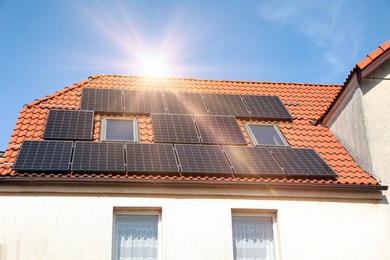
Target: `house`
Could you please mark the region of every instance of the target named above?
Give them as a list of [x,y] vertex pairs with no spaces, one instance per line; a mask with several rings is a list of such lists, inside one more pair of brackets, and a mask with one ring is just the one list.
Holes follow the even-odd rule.
[[0,259],[167,259],[171,260],[260,259],[387,259],[390,254],[390,211],[387,186],[390,180],[387,172],[389,139],[384,133],[390,121],[388,104],[390,69],[390,40],[354,67],[344,84],[323,84],[245,81],[207,80],[184,78],[149,78],[119,75],[95,75],[23,106],[0,164]]

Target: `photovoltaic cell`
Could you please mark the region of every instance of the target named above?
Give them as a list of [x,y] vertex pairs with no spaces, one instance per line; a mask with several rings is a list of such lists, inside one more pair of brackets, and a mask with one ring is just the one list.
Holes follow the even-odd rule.
[[61,171],[65,172],[69,170],[73,142],[69,141],[45,141],[29,140],[25,140],[22,145],[15,163],[13,167],[14,171]]
[[202,94],[205,99],[206,103],[211,115],[226,115],[246,117],[250,117],[250,114],[240,96],[241,95],[225,94]]
[[182,93],[168,92],[164,92],[165,99],[168,111],[171,114],[203,114],[207,115],[208,114],[206,106],[200,93]]
[[196,115],[195,117],[201,137],[202,143],[209,144],[246,144],[246,141],[240,128],[234,116],[216,116],[200,115]]
[[92,140],[92,132],[94,116],[94,111],[64,110],[50,110],[47,118],[45,130],[43,134],[43,139],[51,139],[74,140]]
[[220,146],[214,145],[195,145],[177,144],[175,146],[178,158],[182,173],[191,175],[194,174],[208,174],[225,175],[229,175],[233,173],[228,162]]
[[225,152],[229,160],[233,167],[234,172],[236,177],[258,177],[266,175],[270,175],[275,176],[275,175],[284,176],[285,173],[267,148],[257,147],[249,147],[227,146],[223,146]]
[[302,148],[270,148],[272,153],[288,175],[306,176],[323,177],[335,177],[337,176],[324,160],[312,149]]
[[74,151],[72,167],[71,166],[72,171],[89,172],[125,172],[124,148],[122,143],[118,142],[76,142]]
[[195,124],[192,115],[182,115],[160,114],[152,114],[151,117],[152,126],[154,137],[154,141],[158,143],[200,143],[198,136]]
[[123,112],[122,101],[122,90],[115,89],[93,88],[83,88],[81,100],[80,110],[89,110],[101,112]]
[[173,147],[171,144],[149,144],[131,143],[127,143],[127,171],[130,172],[165,173],[178,173],[179,171]]
[[156,113],[165,113],[165,108],[163,99],[162,92],[150,91],[125,90],[124,90],[124,111],[130,113],[139,113],[143,114]]
[[288,111],[281,101],[278,96],[270,96],[248,95],[242,95],[243,98],[248,108],[251,113],[252,117],[256,117],[264,119],[272,119],[291,120],[292,118]]

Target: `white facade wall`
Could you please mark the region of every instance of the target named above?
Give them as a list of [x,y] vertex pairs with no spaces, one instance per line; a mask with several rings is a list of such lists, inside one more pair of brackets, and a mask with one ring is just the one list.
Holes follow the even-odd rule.
[[[276,216],[277,231],[275,235],[278,246],[279,259],[354,259],[387,259],[390,254],[390,213],[388,206],[364,193],[353,196],[334,191],[329,192],[333,199],[315,192],[307,193],[303,191],[289,197],[281,197],[277,190],[256,191],[257,194],[273,194],[277,196],[236,196],[210,195],[213,189],[197,190],[202,196],[154,194],[155,198],[140,195],[136,196],[108,194],[104,195],[82,194],[75,196],[68,193],[47,195],[37,193],[25,194],[0,192],[0,260],[29,259],[111,259],[113,220],[113,212],[117,209],[139,210],[148,208],[161,210],[161,260],[233,260],[231,220],[232,209],[249,209],[261,212],[270,212]],[[312,197],[317,193],[318,198],[304,199],[303,196]]]
[[334,117],[327,125],[361,167],[381,181],[383,185],[390,185],[390,135],[387,133],[390,128],[390,59],[364,78],[359,83],[354,76],[351,80],[348,87],[349,97],[345,99],[344,103]]

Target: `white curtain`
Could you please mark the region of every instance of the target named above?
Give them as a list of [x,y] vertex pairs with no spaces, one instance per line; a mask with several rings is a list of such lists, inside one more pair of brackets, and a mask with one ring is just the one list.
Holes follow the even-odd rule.
[[114,255],[114,259],[121,260],[157,260],[158,254],[158,216],[154,215],[135,215],[117,214],[115,224],[115,240],[114,244],[115,250]]
[[233,224],[233,236],[234,258],[236,260],[271,260],[275,259],[275,254],[273,234],[273,222],[271,217],[249,216],[233,216],[232,220]]

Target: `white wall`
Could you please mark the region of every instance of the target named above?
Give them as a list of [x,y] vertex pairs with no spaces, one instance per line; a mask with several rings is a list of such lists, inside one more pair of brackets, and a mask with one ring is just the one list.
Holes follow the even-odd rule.
[[268,199],[264,198],[248,199],[238,199],[225,197],[205,198],[180,196],[155,198],[116,196],[82,196],[4,195],[0,197],[0,260],[29,259],[111,259],[113,212],[115,208],[150,207],[162,209],[162,237],[162,260],[205,260],[232,259],[231,214],[232,209],[252,209],[276,211],[279,248],[281,259],[354,259],[387,259],[390,254],[390,213],[386,204],[378,204],[378,201],[338,201],[290,199]]
[[390,136],[388,132],[390,128],[390,59],[359,82],[357,82],[355,77],[349,82],[350,96],[345,102],[334,118],[327,124],[330,128],[332,132],[340,141],[361,167],[382,181],[383,185],[390,185]]

